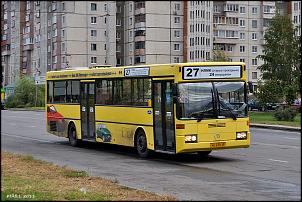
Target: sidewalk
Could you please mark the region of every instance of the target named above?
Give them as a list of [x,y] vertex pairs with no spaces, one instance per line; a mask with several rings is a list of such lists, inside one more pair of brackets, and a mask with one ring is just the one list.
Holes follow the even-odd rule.
[[283,130],[292,131],[301,132],[301,128],[299,127],[286,126],[282,125],[274,125],[262,124],[250,123],[250,127],[259,128],[274,129],[279,130]]

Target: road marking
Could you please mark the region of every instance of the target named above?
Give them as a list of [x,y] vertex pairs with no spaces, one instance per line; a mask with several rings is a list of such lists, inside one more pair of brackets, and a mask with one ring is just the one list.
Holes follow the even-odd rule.
[[288,163],[288,161],[284,161],[275,159],[267,159],[269,160],[279,162]]
[[50,141],[38,139],[29,137],[22,136],[5,133],[0,134],[2,135],[11,137],[15,137],[23,139],[32,140],[39,141],[40,142],[55,143],[54,141]]
[[300,138],[287,137],[283,137],[283,138],[288,139],[296,140]]
[[255,142],[251,145],[263,145],[268,146],[283,147],[283,148],[286,147],[296,149],[297,149],[301,148],[297,146],[286,145],[274,144],[263,143],[257,142]]

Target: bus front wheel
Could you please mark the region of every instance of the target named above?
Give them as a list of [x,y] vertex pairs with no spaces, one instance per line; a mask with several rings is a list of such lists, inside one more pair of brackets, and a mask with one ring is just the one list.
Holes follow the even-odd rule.
[[139,130],[137,135],[136,138],[136,148],[138,153],[140,157],[144,158],[148,157],[150,152],[148,148],[147,147],[147,141],[146,136],[144,132],[145,131]]
[[76,138],[76,129],[74,125],[75,124],[71,124],[68,131],[68,136],[70,145],[75,147],[78,146],[79,146],[80,142],[81,141]]

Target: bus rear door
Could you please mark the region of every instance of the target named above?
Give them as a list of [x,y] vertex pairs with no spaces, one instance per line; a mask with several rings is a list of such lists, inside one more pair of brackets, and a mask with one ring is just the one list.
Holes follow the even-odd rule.
[[153,81],[153,100],[154,106],[153,104],[154,118],[155,150],[160,151],[175,152],[175,140],[174,121],[173,104],[172,85],[172,81]]
[[81,99],[80,103],[81,115],[81,129],[82,139],[84,140],[88,140],[95,141],[95,83],[93,82],[82,82],[81,80],[81,95],[80,93]]

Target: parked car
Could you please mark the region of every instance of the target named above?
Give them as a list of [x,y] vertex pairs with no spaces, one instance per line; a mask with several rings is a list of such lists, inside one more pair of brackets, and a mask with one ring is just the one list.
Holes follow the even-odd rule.
[[268,110],[277,110],[280,106],[280,104],[278,103],[266,103],[265,107],[267,111]]
[[264,111],[264,106],[259,103],[259,102],[255,100],[251,100],[249,101],[248,102],[248,110],[251,111],[255,110],[260,111]]

